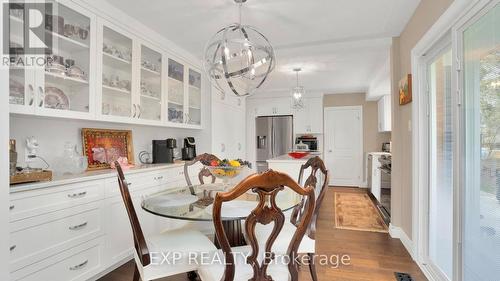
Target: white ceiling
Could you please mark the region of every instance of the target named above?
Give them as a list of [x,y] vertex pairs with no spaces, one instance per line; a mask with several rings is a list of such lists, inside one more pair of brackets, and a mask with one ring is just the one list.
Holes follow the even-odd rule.
[[[300,80],[306,90],[332,93],[368,91],[373,79],[381,80],[379,76],[388,58],[391,37],[399,35],[414,11],[420,0],[255,0],[249,0],[243,6],[241,23],[255,26],[266,36],[275,48],[278,63],[276,69],[261,91],[287,91],[296,82],[292,69],[298,66],[304,70]],[[237,7],[232,0],[151,0],[146,1],[128,0],[106,0],[111,4],[125,12],[201,59],[205,44],[215,32],[227,24],[237,21],[238,13]]]

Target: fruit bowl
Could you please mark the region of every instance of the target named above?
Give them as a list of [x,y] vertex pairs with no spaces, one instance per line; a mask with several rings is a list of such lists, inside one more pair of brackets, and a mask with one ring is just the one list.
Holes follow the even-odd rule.
[[310,152],[300,151],[293,151],[288,153],[289,156],[295,159],[300,159],[310,154],[308,153]]
[[209,170],[211,174],[217,178],[222,179],[230,179],[235,177],[238,176],[245,167],[246,166],[240,166],[236,167],[230,166],[207,166],[205,167]]

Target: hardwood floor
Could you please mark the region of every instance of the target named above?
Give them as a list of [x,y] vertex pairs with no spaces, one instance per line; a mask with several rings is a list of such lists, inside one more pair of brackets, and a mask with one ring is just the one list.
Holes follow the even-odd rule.
[[[329,188],[325,197],[318,221],[317,238],[316,246],[318,255],[332,255],[339,256],[348,255],[350,259],[350,265],[340,265],[336,268],[317,264],[318,281],[386,281],[395,280],[394,272],[408,273],[417,281],[427,281],[425,277],[399,240],[391,238],[388,234],[382,233],[356,231],[335,229],[334,222],[333,194],[335,190],[339,190],[355,192],[367,192],[356,188]],[[129,262],[98,280],[100,281],[125,281],[132,280],[133,274],[133,263]],[[311,279],[307,266],[302,266],[299,277],[300,281],[310,281]],[[185,274],[172,277],[160,279],[158,281],[184,281],[188,280]]]

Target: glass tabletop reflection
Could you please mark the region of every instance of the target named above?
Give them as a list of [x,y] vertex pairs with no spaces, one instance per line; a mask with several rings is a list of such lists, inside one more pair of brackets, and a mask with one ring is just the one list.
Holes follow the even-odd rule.
[[[223,192],[231,190],[236,184],[224,183],[209,184],[177,187],[162,191],[145,197],[142,202],[142,208],[146,211],[156,215],[180,220],[203,221],[212,221],[212,215],[213,203],[215,196],[218,192]],[[245,219],[258,204],[258,195],[251,191],[230,202],[223,203],[221,216],[224,221]],[[283,212],[287,211],[299,204],[301,197],[286,187],[283,191],[279,192],[276,198],[276,204]]]

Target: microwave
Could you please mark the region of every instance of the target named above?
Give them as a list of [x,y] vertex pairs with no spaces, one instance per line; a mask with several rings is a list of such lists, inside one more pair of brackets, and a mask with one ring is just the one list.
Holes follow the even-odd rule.
[[317,137],[311,136],[300,136],[296,138],[295,143],[296,144],[302,143],[308,145],[309,150],[312,151],[317,151],[318,149],[318,141]]

